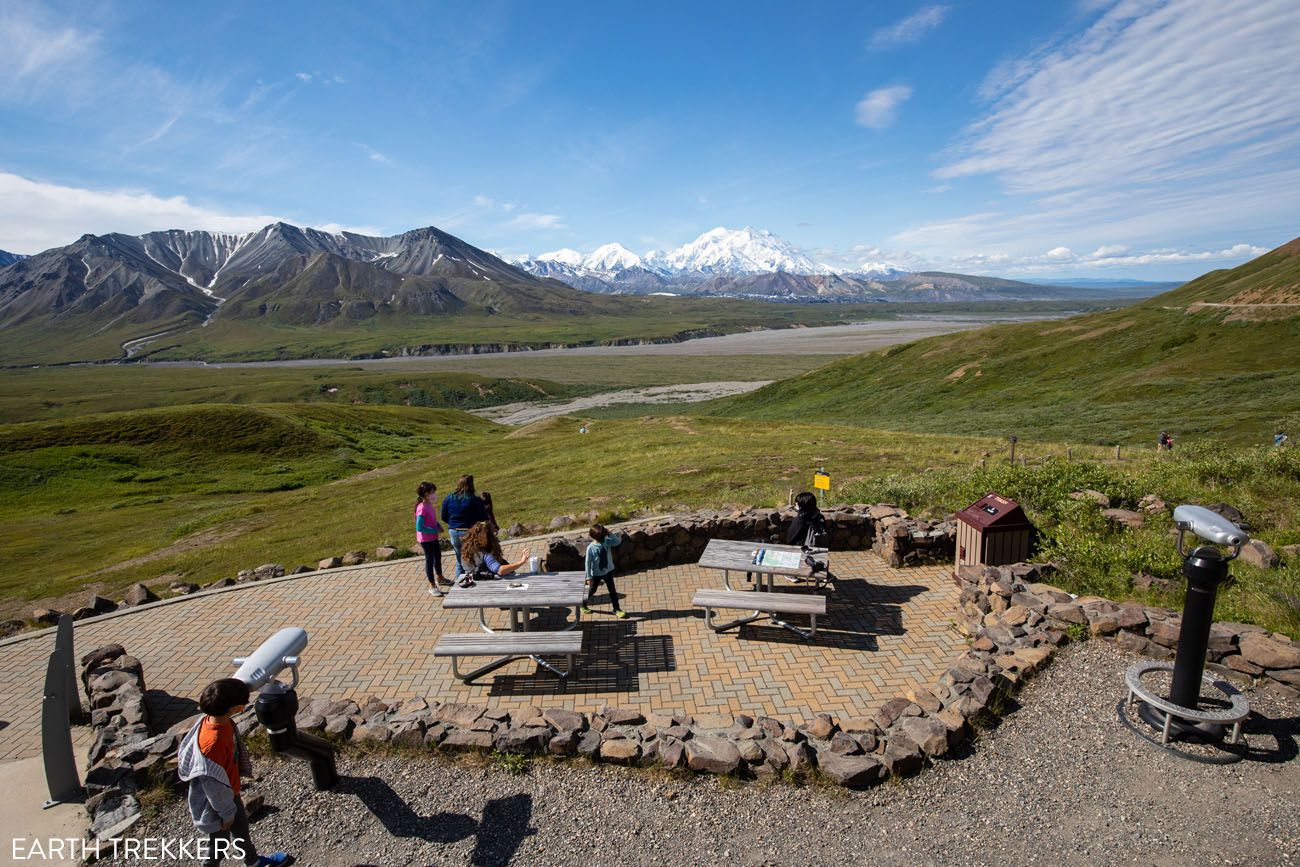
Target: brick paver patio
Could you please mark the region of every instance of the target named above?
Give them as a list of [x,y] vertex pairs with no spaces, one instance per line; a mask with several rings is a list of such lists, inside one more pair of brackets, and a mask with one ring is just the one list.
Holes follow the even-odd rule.
[[[527,661],[515,662],[468,686],[452,677],[449,659],[433,659],[432,650],[441,633],[477,631],[476,611],[444,611],[427,592],[420,559],[310,574],[290,580],[251,584],[76,626],[77,655],[115,641],[142,660],[154,723],[172,723],[194,711],[193,698],[208,681],[233,673],[231,657],[247,654],[278,628],[297,625],[309,631],[299,695],[390,699],[423,696],[430,700],[485,703],[507,708],[536,705],[591,711],[606,703],[639,709],[763,713],[800,722],[818,710],[846,716],[871,713],[883,701],[933,680],[966,645],[949,626],[958,592],[950,580],[950,566],[892,569],[870,552],[836,552],[831,565],[840,579],[816,638],[808,642],[761,622],[715,635],[689,603],[697,587],[722,587],[722,574],[690,565],[623,573],[616,580],[630,618],[614,620],[602,594],[596,615],[583,620],[587,650],[577,673],[565,687]],[[39,754],[39,723],[45,665],[54,643],[52,634],[0,646],[0,760]],[[490,612],[503,625],[506,612]]]

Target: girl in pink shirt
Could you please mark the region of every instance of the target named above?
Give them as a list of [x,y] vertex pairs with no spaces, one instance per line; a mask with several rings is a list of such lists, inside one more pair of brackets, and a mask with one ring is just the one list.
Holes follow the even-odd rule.
[[441,562],[440,531],[434,504],[437,487],[431,482],[420,482],[417,488],[417,501],[415,509],[415,523],[417,540],[424,552],[426,577],[430,585],[429,593],[436,596],[443,595],[437,582],[446,580],[443,574]]

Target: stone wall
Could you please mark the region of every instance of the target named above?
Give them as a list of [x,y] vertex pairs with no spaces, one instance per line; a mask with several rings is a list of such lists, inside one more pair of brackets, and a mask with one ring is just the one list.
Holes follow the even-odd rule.
[[[787,531],[795,515],[794,508],[750,509],[726,512],[708,510],[638,525],[626,530],[624,542],[616,549],[616,559],[624,569],[647,568],[696,562],[711,538],[784,544]],[[955,523],[951,520],[932,522],[916,519],[891,504],[858,504],[824,509],[831,532],[831,550],[873,550],[894,567],[952,560],[955,542]],[[586,533],[571,533],[550,538],[544,564],[551,571],[582,570],[583,553],[590,540]]]

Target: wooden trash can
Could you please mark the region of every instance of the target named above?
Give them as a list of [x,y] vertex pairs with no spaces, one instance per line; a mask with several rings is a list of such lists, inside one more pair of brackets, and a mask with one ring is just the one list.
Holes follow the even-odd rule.
[[995,493],[989,494],[957,513],[956,566],[969,565],[1003,565],[1025,561],[1028,557],[1036,529],[1018,504]]

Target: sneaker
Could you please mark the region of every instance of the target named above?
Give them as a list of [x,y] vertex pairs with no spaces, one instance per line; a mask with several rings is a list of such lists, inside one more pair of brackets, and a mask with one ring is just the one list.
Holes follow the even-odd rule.
[[257,862],[257,867],[278,867],[278,865],[289,865],[293,863],[293,857],[284,852],[276,852],[272,854],[260,856]]
[[428,594],[435,596],[440,597],[444,595],[440,589],[435,585],[431,585],[428,589]]
[[585,615],[590,615],[593,613],[591,608],[585,605],[580,607],[581,613]]
[[614,617],[622,619],[627,617],[627,613],[621,609],[619,609],[614,612]]

